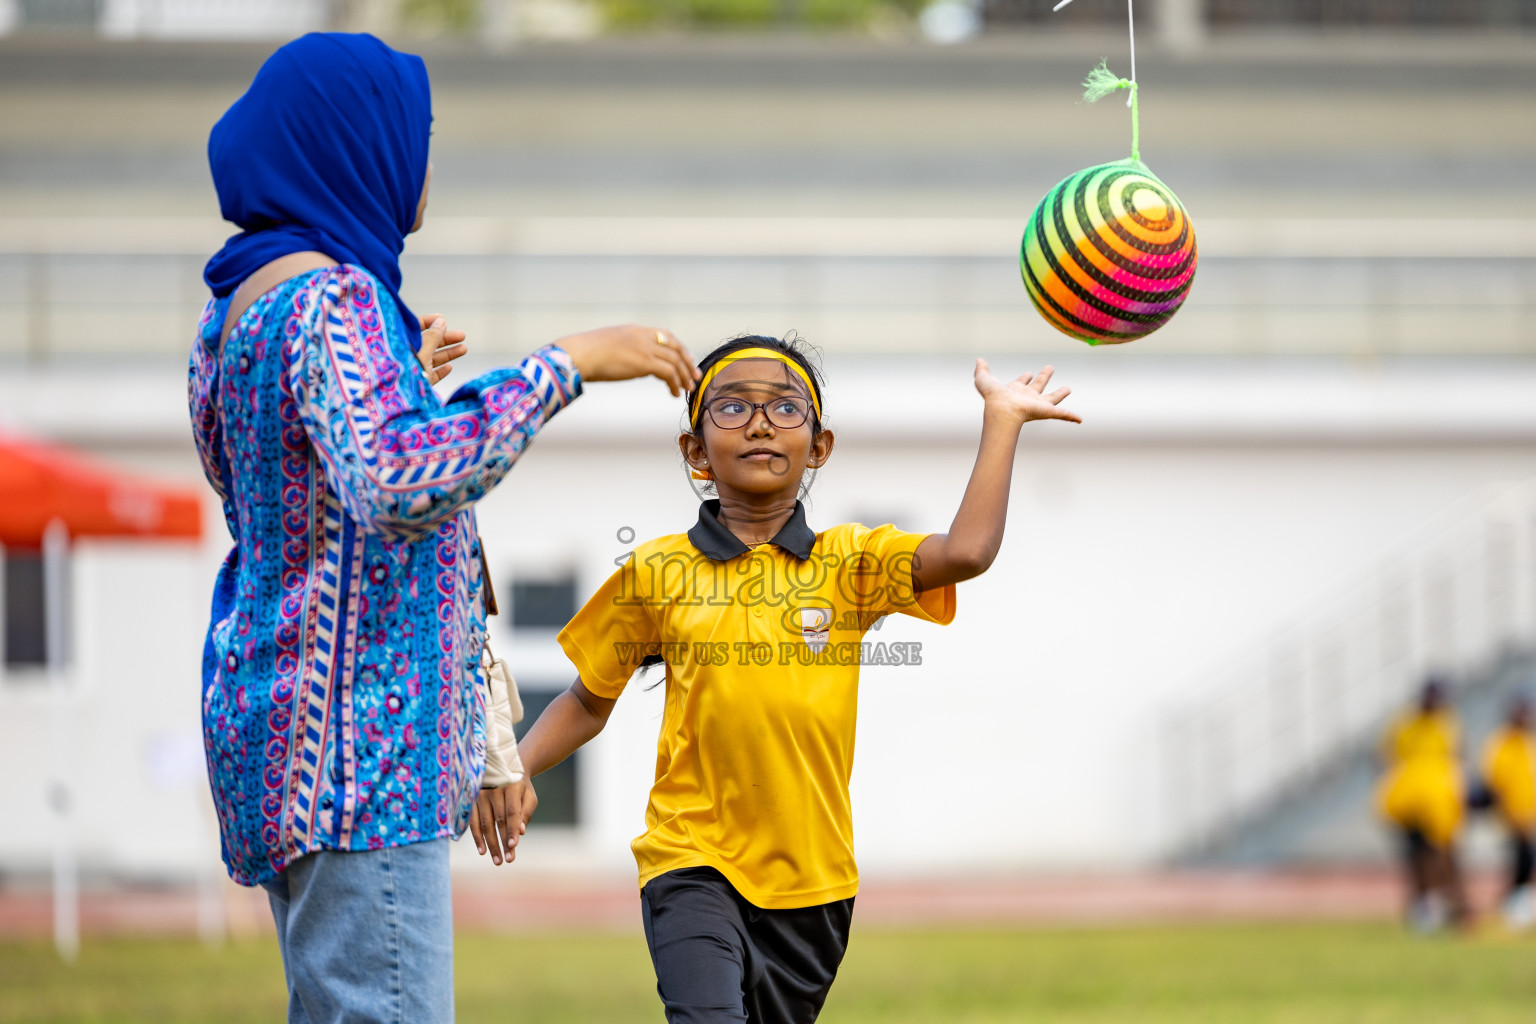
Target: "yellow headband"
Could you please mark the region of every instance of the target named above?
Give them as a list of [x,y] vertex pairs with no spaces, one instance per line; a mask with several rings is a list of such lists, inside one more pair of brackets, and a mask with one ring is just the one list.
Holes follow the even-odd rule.
[[784,353],[769,348],[753,347],[730,353],[711,366],[705,374],[694,391],[690,412],[690,424],[697,429],[704,394],[715,376],[720,370],[737,361],[748,359],[764,358],[778,361],[791,369],[805,384],[818,421],[823,417],[817,390],[811,378],[804,368]]

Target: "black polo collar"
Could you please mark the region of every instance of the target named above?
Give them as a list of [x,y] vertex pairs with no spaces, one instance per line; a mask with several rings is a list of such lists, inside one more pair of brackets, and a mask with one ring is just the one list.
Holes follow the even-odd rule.
[[[748,552],[749,548],[717,519],[720,506],[719,499],[710,499],[701,503],[698,522],[688,532],[689,541],[703,554],[712,560],[724,562]],[[797,500],[792,515],[770,542],[803,561],[811,556],[816,534],[807,525],[803,504]]]

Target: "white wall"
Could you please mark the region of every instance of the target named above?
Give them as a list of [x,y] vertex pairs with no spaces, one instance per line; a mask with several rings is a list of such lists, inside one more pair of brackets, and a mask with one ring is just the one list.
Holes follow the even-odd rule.
[[[199,689],[201,646],[210,589],[209,561],[202,550],[175,543],[132,544],[86,540],[77,545],[72,558],[74,664],[69,669],[65,715],[71,747],[60,764],[71,798],[73,827],[86,871],[139,876],[184,877],[218,854],[202,762]],[[43,671],[0,672],[0,816],[0,870],[37,871],[47,865],[57,826],[48,804],[48,787],[54,771],[50,745],[54,708]]]
[[[1081,362],[1063,374],[1088,422],[1082,428],[1029,426],[1017,460],[1008,538],[990,574],[960,587],[958,621],[946,629],[893,618],[881,635],[924,642],[924,666],[865,670],[854,786],[859,859],[869,874],[1126,866],[1156,851],[1154,732],[1166,712],[1204,682],[1207,667],[1257,641],[1322,586],[1364,564],[1417,524],[1487,483],[1536,476],[1536,374],[1513,365],[1453,374],[1441,367],[1150,369]],[[93,545],[80,553],[81,729],[91,753],[83,762],[87,867],[132,872],[190,869],[210,855],[199,790],[170,782],[174,738],[196,729],[198,661],[215,554]],[[679,410],[654,382],[598,386],[552,424],[480,512],[496,583],[576,569],[583,592],[596,587],[626,550],[615,533],[630,526],[640,539],[689,527],[696,505],[672,444]],[[936,365],[834,366],[828,408],[840,445],[812,492],[811,525],[890,518],[910,530],[945,529],[969,473],[979,412],[963,361]],[[525,870],[630,872],[629,840],[639,832],[653,764],[660,693],[635,690],[622,699],[607,732],[584,752],[586,822],[576,832],[533,834],[518,857]],[[0,870],[41,864],[47,823],[40,774],[46,763],[46,702],[32,686],[0,677]],[[116,457],[196,475],[170,380],[138,431],[124,430]],[[565,684],[573,674],[548,637],[509,651],[520,679]],[[56,409],[45,382],[32,383],[38,407]]]
[[[1323,586],[1368,561],[1411,528],[1488,482],[1536,475],[1536,434],[1518,411],[1536,380],[1520,373],[1448,380],[1442,370],[1300,372],[1289,386],[1283,373],[1258,367],[1214,374],[1135,372],[1112,381],[1079,366],[1076,380],[1087,427],[1028,427],[1016,466],[1008,539],[990,574],[960,587],[958,621],[946,629],[893,618],[881,635],[924,641],[924,667],[865,670],[854,797],[860,860],[869,871],[901,872],[1123,865],[1151,856],[1159,843],[1154,729],[1226,654],[1267,639],[1272,626]],[[485,502],[480,519],[498,581],[577,566],[583,591],[596,588],[625,549],[615,534],[628,525],[642,538],[686,529],[695,518],[695,502],[671,444],[677,414],[639,385],[625,385],[635,399],[576,405],[553,424],[507,485]],[[961,365],[894,373],[869,388],[847,379],[828,399],[842,443],[812,493],[811,524],[890,517],[909,530],[945,530],[969,475],[979,408],[967,389],[935,383],[934,373],[967,374]],[[585,855],[621,865],[641,820],[654,750],[657,695],[630,693],[618,705],[636,704],[592,747],[589,796],[598,806]],[[513,661],[524,678],[571,672],[551,651],[515,650]],[[1093,396],[1095,386],[1146,408],[1144,421],[1120,418]],[[894,421],[915,416],[944,427],[924,444]]]
[[325,28],[328,5],[322,0],[106,0],[102,7],[99,32],[112,38],[241,39],[273,38],[282,39]]

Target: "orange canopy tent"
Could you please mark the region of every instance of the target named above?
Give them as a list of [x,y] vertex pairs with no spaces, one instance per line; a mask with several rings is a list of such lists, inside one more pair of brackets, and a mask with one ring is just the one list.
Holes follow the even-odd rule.
[[48,524],[57,521],[65,527],[69,536],[176,538],[196,539],[202,536],[202,501],[199,492],[191,488],[152,481],[105,466],[62,447],[0,433],[0,544],[31,547],[41,546]]
[[152,481],[108,467],[59,446],[0,434],[0,545],[41,548],[44,560],[48,667],[51,678],[52,770],[49,784],[60,826],[55,840],[53,878],[55,945],[65,961],[74,961],[79,945],[78,869],[69,807],[68,734],[69,714],[64,677],[64,637],[63,554],[71,539],[88,536],[198,539],[202,533],[200,494],[194,489]]

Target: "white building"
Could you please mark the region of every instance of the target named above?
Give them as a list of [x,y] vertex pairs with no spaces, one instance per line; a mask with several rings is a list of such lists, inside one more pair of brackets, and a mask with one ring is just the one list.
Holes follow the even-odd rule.
[[[854,519],[924,531],[946,529],[971,469],[980,405],[970,386],[971,349],[991,352],[995,370],[1015,374],[1053,357],[1086,423],[1027,426],[1018,452],[1007,542],[987,576],[960,586],[958,620],[948,628],[889,618],[880,636],[922,642],[922,667],[865,669],[854,789],[859,857],[869,876],[1144,866],[1177,840],[1166,805],[1164,727],[1234,657],[1252,649],[1329,587],[1361,571],[1413,529],[1491,484],[1536,477],[1536,367],[1515,358],[1336,357],[1304,352],[1264,360],[1227,341],[1223,354],[1197,358],[1203,338],[1222,340],[1220,280],[1167,331],[1125,351],[1079,350],[1046,334],[1016,291],[1004,302],[961,288],[979,326],[935,355],[839,354],[872,347],[852,309],[779,303],[770,277],[744,270],[762,304],[751,312],[674,294],[664,310],[557,294],[508,313],[459,295],[429,262],[416,266],[417,292],[463,315],[485,337],[541,338],[569,326],[633,316],[675,324],[698,349],[743,327],[774,331],[797,325],[828,349],[827,419],[838,435],[836,455],[814,484],[809,511],[813,527]],[[199,655],[214,567],[229,543],[209,491],[207,543],[200,550],[85,542],[73,558],[69,779],[83,869],[103,877],[186,876],[208,867],[215,848],[197,747]],[[556,419],[482,508],[481,522],[501,600],[526,626],[496,628],[532,707],[573,678],[548,625],[597,586],[634,540],[687,528],[697,505],[674,448],[681,408],[654,381],[599,385]],[[119,463],[185,480],[200,477],[186,422],[182,373],[173,361],[115,370],[99,359],[0,372],[0,426],[70,441]],[[573,776],[541,785],[550,824],[530,836],[518,860],[524,870],[626,873],[652,770],[661,693],[636,687],[623,697],[606,732],[578,755]],[[48,806],[49,700],[37,669],[7,666],[0,682],[0,873],[45,871],[55,826]],[[720,303],[745,286],[722,271],[708,286]]]

